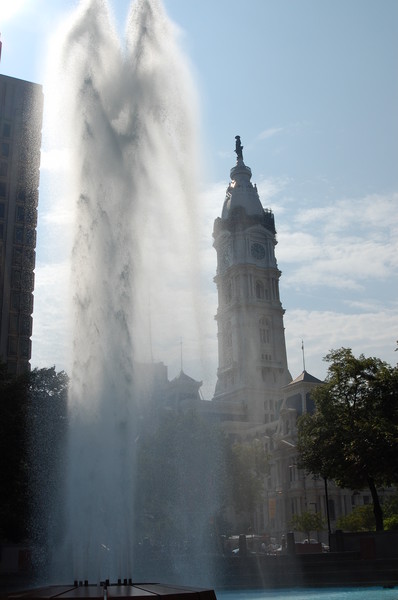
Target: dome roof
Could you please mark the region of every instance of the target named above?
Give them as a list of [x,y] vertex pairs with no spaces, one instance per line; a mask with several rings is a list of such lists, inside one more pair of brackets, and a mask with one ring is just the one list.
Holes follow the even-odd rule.
[[240,143],[240,137],[236,136],[237,143],[236,147],[237,161],[236,166],[231,169],[230,174],[231,182],[227,189],[221,217],[223,220],[229,218],[233,210],[237,208],[243,208],[246,212],[248,216],[263,216],[264,212],[258,193],[256,185],[251,184],[252,170],[244,164],[242,152],[243,148]]
[[305,370],[301,373],[301,374],[288,384],[288,385],[292,385],[300,382],[320,384],[325,383],[309,373]]

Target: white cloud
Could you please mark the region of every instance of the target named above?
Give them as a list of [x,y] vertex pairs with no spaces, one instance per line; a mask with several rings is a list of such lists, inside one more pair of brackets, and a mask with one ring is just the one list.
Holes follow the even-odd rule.
[[263,140],[263,139],[267,139],[276,135],[284,131],[284,128],[280,127],[272,127],[274,128],[269,128],[263,131],[258,135],[258,139]]
[[[282,177],[278,178],[272,177],[267,178],[262,178],[257,182],[257,186],[261,202],[262,202],[263,206],[267,206],[272,198],[273,199],[284,190],[288,183],[287,179]],[[284,211],[284,207],[280,207],[280,212]]]
[[320,206],[299,210],[295,216],[296,223],[300,228],[311,225],[316,224],[317,228],[329,231],[339,231],[353,227],[357,228],[373,228],[386,230],[392,228],[395,230],[398,228],[398,214],[396,210],[396,206],[398,201],[398,193],[393,193],[389,195],[369,195],[362,198],[345,198],[338,200],[327,206]]
[[397,195],[393,193],[389,196],[370,196],[360,199],[347,199],[336,202],[332,207],[320,207],[301,210],[290,207],[286,214],[278,235],[279,243],[277,253],[278,260],[286,272],[286,265],[291,266],[288,280],[283,281],[285,285],[318,286],[336,287],[357,290],[363,289],[364,282],[396,280],[398,263],[398,218],[396,209]]
[[12,0],[11,2],[8,0],[1,0],[0,6],[1,18],[3,26],[7,22],[12,20],[19,16],[27,7],[31,3],[30,0]]
[[302,370],[301,340],[304,339],[305,351],[306,369],[319,378],[324,378],[327,370],[327,365],[322,359],[330,350],[342,347],[350,347],[357,356],[362,353],[366,356],[376,356],[392,364],[397,363],[397,357],[394,353],[396,334],[398,330],[398,304],[392,308],[374,311],[362,312],[356,314],[328,311],[306,310],[293,309],[287,312],[285,316],[286,337],[290,369],[293,377],[297,376]]

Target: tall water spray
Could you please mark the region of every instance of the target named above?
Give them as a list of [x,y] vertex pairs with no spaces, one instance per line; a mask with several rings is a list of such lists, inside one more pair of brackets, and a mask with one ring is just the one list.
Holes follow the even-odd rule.
[[125,49],[121,47],[105,0],[89,0],[81,4],[65,35],[62,60],[64,116],[62,125],[68,132],[71,151],[70,199],[76,206],[76,223],[72,254],[72,284],[74,324],[73,357],[69,403],[70,426],[67,475],[65,486],[66,505],[65,540],[61,551],[56,553],[57,573],[70,580],[77,579],[95,581],[130,576],[134,571],[134,474],[135,446],[138,433],[136,418],[140,398],[138,362],[151,360],[153,338],[161,334],[163,324],[173,318],[173,310],[178,310],[178,297],[166,302],[170,292],[190,277],[195,237],[193,228],[197,162],[195,97],[186,64],[177,47],[173,25],[167,20],[159,0],[137,0],[131,7],[127,23]]

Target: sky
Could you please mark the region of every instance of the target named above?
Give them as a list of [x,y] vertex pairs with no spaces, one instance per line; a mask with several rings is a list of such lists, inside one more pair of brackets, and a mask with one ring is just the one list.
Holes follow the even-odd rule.
[[[187,331],[177,331],[168,348],[156,348],[154,358],[168,365],[170,379],[181,369],[181,353],[184,372],[203,382],[202,393],[207,400],[213,395],[217,367],[216,290],[213,280],[216,270],[216,255],[212,245],[213,220],[220,215],[231,168],[235,165],[234,136],[241,135],[245,163],[250,166],[264,206],[274,211],[278,243],[275,254],[282,274],[280,281],[289,368],[294,378],[303,370],[302,339],[306,370],[322,380],[328,367],[323,358],[332,348],[351,347],[355,354],[373,355],[396,365],[398,353],[394,353],[398,336],[398,2],[389,0],[244,0],[164,0],[165,10],[176,26],[179,43],[189,62],[199,101],[198,125],[201,135],[198,227],[201,256],[201,292],[203,352],[200,361]],[[70,212],[59,199],[57,172],[63,159],[62,148],[49,148],[46,107],[44,115],[37,252],[32,366],[68,369],[69,330],[65,300],[68,293]],[[79,3],[71,0],[0,0],[0,28],[3,45],[0,73],[43,84],[46,99],[46,69],[54,30]],[[114,0],[110,2],[121,38],[130,1]]]

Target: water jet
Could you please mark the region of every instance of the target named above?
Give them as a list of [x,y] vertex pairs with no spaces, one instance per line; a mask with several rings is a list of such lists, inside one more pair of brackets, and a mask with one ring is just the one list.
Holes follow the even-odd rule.
[[[101,597],[149,595],[181,595],[169,580],[176,578],[181,583],[194,583],[189,572],[181,576],[174,564],[165,586],[140,587],[132,581],[143,580],[137,562],[137,542],[134,528],[135,504],[136,443],[140,436],[141,398],[141,373],[138,364],[151,361],[153,332],[162,330],[164,322],[175,320],[170,311],[178,311],[181,298],[166,300],[172,286],[179,293],[179,282],[190,280],[195,234],[193,211],[195,200],[197,159],[195,97],[187,66],[174,39],[174,29],[164,13],[160,0],[138,0],[132,3],[127,23],[125,48],[121,47],[106,0],[84,0],[62,35],[60,64],[53,78],[55,97],[51,100],[60,110],[54,127],[69,149],[68,194],[75,213],[71,275],[73,335],[73,352],[69,398],[69,427],[65,466],[64,507],[61,527],[48,545],[49,581],[76,581],[73,587],[44,588],[20,596],[28,598],[52,597],[53,591],[59,597]],[[149,580],[158,579],[157,573],[149,573]],[[132,573],[135,578],[124,578],[125,573]]]

